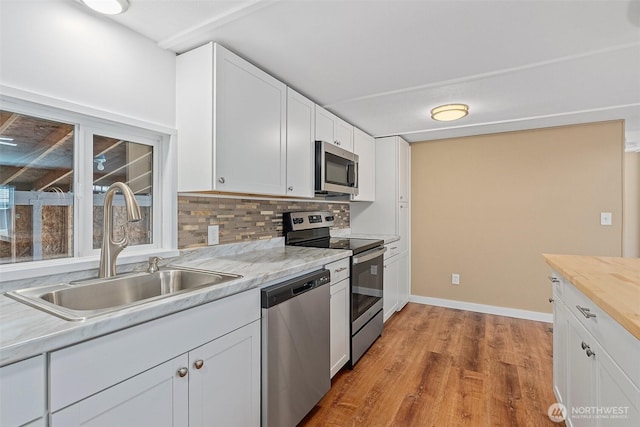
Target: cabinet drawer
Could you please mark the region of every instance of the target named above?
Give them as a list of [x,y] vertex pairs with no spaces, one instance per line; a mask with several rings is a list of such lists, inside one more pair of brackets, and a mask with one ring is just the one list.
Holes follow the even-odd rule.
[[637,359],[640,352],[640,342],[595,303],[569,283],[564,283],[564,300],[569,310],[595,339],[599,342],[601,346],[630,378],[636,386],[640,385],[640,364]]
[[194,308],[56,351],[50,353],[50,411],[54,412],[66,406],[153,367],[254,321],[260,319],[260,290],[256,288],[199,306]]
[[387,250],[384,255],[385,260],[391,257],[395,256],[399,254],[401,250],[400,243],[399,241],[395,241],[384,246],[388,249]]
[[19,362],[4,366],[0,370],[0,426],[15,426],[25,424],[43,416],[45,411],[45,356],[38,356]]
[[350,258],[346,258],[326,265],[325,268],[330,270],[331,278],[331,283],[334,284],[340,281],[350,277]]

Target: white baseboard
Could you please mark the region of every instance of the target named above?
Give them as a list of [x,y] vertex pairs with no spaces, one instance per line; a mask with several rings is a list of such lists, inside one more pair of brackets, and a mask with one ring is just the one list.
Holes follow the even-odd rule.
[[409,301],[416,303],[464,310],[509,317],[525,319],[550,323],[554,322],[552,313],[546,313],[517,309],[466,302],[436,298],[411,295]]

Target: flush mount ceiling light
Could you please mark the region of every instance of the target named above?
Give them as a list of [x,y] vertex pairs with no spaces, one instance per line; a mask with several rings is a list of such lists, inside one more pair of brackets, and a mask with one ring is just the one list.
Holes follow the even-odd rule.
[[119,14],[124,12],[128,9],[129,5],[128,0],[81,0],[85,5],[94,10],[100,13],[110,15],[114,15]]
[[431,110],[431,119],[439,121],[451,121],[460,119],[468,115],[469,109],[468,105],[464,104],[449,104],[436,107]]

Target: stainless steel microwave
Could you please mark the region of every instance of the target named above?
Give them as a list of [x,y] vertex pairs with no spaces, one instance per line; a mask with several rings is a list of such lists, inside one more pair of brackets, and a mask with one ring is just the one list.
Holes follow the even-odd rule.
[[338,147],[331,143],[323,141],[315,141],[315,192],[319,194],[331,195],[332,194],[358,194],[358,163],[359,157],[353,153]]

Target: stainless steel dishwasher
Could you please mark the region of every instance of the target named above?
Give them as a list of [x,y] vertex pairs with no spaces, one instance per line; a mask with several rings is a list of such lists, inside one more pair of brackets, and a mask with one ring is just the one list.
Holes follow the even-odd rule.
[[261,290],[262,292],[262,427],[292,427],[299,423],[304,417],[326,393],[330,388],[330,271],[320,270]]

